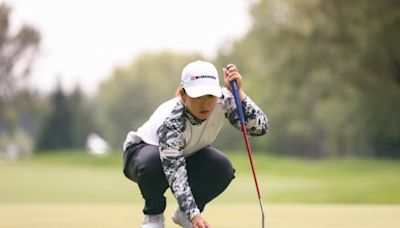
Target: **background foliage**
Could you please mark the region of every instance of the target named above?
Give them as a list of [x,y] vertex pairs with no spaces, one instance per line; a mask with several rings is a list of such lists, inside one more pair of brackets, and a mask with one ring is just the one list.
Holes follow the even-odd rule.
[[[253,148],[258,151],[268,151],[274,153],[318,158],[327,157],[369,156],[380,157],[400,157],[400,67],[400,13],[400,4],[394,0],[371,1],[352,0],[346,1],[324,0],[261,0],[254,3],[251,12],[253,23],[247,35],[241,39],[222,45],[215,59],[205,59],[214,62],[219,70],[228,63],[235,63],[245,78],[245,90],[268,115],[271,125],[270,132],[264,137],[251,139]],[[178,85],[182,68],[189,62],[203,57],[195,53],[144,53],[125,66],[116,66],[115,70],[101,86],[95,96],[87,97],[78,90],[67,95],[61,90],[43,98],[27,87],[14,85],[24,85],[23,75],[29,75],[29,70],[25,70],[20,75],[11,69],[30,69],[40,40],[39,32],[30,27],[23,27],[18,34],[10,34],[8,26],[9,8],[2,3],[0,14],[1,91],[0,96],[0,137],[16,138],[12,133],[18,128],[42,149],[71,148],[83,147],[88,132],[97,131],[115,148],[120,148],[127,132],[138,128],[160,103],[173,96]],[[226,124],[215,144],[222,149],[244,148],[240,133]],[[67,102],[57,104],[54,99],[63,92]],[[45,146],[46,139],[55,145]],[[10,81],[12,86],[2,88]],[[24,119],[26,112],[33,113]],[[71,133],[60,134],[65,130]],[[53,123],[58,117],[59,123]],[[62,116],[69,113],[70,117]]]

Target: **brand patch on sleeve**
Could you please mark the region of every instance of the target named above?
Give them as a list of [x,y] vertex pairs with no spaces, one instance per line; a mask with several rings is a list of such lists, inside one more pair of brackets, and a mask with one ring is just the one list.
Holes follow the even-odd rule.
[[166,148],[168,149],[163,149],[161,152],[164,157],[175,157],[181,155],[181,152],[179,150],[170,148]]

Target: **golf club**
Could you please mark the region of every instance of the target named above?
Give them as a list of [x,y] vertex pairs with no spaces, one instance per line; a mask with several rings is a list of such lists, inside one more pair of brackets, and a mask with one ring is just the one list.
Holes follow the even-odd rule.
[[248,140],[247,130],[246,129],[243,110],[240,98],[238,91],[237,84],[235,80],[230,81],[230,82],[237,107],[238,112],[239,116],[240,122],[241,127],[245,141],[248,154],[251,166],[253,176],[256,187],[257,194],[259,201],[260,206],[261,210],[262,218],[261,224],[262,222],[262,228],[266,227],[265,226],[265,219],[263,203],[262,204],[261,196],[257,179],[252,155],[252,151]]

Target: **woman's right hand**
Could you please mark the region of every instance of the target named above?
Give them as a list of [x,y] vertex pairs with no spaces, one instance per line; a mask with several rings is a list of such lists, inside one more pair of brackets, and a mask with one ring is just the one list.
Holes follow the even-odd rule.
[[209,228],[211,227],[205,219],[199,214],[199,215],[194,216],[191,221],[192,223],[193,228]]

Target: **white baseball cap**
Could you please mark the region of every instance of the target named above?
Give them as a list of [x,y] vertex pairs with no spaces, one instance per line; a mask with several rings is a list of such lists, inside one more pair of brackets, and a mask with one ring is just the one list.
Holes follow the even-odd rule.
[[181,79],[181,84],[182,85],[189,97],[195,98],[206,95],[210,95],[218,97],[222,96],[221,88],[219,84],[219,80],[218,73],[214,65],[205,61],[200,60],[189,63],[185,66],[182,72]]

